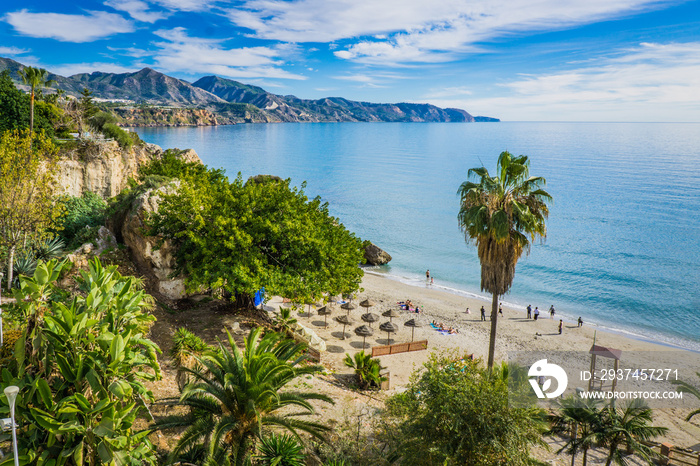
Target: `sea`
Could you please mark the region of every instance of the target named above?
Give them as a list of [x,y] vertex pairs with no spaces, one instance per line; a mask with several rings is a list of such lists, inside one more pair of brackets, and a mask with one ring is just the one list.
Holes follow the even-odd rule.
[[389,265],[368,269],[416,286],[426,286],[425,273],[428,268],[435,282],[431,287],[466,296],[489,298],[480,289],[480,267],[475,245],[467,242],[457,223],[459,204],[457,190],[471,168],[484,166],[494,174],[498,155],[503,151],[530,156],[530,175],[545,177],[547,191],[553,196],[545,241],[535,241],[518,263],[511,291],[501,300],[524,313],[528,304],[546,311],[552,304],[563,319],[574,321],[580,316],[585,324],[700,352],[700,123],[610,123],[502,122],[498,123],[313,123],[247,124],[214,127],[136,128],[142,139],[165,148],[193,148],[207,166],[225,169],[229,177],[269,174],[291,179],[293,186],[306,184],[305,193],[328,202],[330,212],[360,237],[371,241],[393,256]]

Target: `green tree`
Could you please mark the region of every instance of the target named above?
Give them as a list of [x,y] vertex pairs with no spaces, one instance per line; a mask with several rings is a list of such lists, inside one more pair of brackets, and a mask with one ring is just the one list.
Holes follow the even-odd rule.
[[579,452],[583,452],[583,466],[586,466],[588,452],[597,439],[602,427],[602,404],[601,400],[585,399],[573,396],[560,400],[558,412],[549,417],[553,425],[549,434],[569,435],[567,441],[557,453],[565,451],[573,457],[570,465],[574,466],[576,456]]
[[18,71],[18,72],[23,82],[30,87],[30,136],[32,135],[34,128],[34,105],[36,92],[41,90],[41,88],[46,87],[55,82],[48,78],[49,74],[48,71],[42,68],[26,67]]
[[[700,402],[700,389],[693,385],[687,382],[678,380],[679,381],[671,381],[671,383],[677,386],[677,391],[685,394],[689,394],[695,397]],[[700,408],[694,410],[689,413],[685,420],[689,421],[696,415],[700,414]],[[695,373],[700,380],[700,372]]]
[[602,426],[597,439],[609,450],[605,466],[609,466],[613,463],[622,466],[629,464],[626,457],[632,451],[650,465],[654,464],[653,458],[658,457],[658,453],[644,443],[652,440],[668,431],[666,427],[657,427],[649,425],[653,420],[652,411],[642,400],[636,399],[620,408],[609,406],[602,413]]
[[544,445],[541,435],[545,430],[543,410],[534,407],[518,408],[509,404],[508,367],[503,367],[491,372],[467,357],[458,360],[450,356],[432,354],[422,371],[414,373],[406,391],[391,398],[386,404],[390,413],[398,419],[395,429],[404,440],[398,451],[402,452],[401,465],[419,465],[430,464],[486,466],[533,464],[529,452],[534,445]]
[[300,302],[312,302],[321,298],[323,293],[339,294],[357,290],[363,273],[358,266],[362,261],[361,241],[328,212],[328,206],[318,198],[309,200],[302,189],[291,188],[289,180],[271,180],[261,183],[243,183],[240,175],[230,183],[221,170],[209,170],[200,164],[183,162],[170,154],[143,171],[143,177],[156,176],[178,177],[181,182],[176,194],[164,195],[158,211],[151,220],[151,234],[158,235],[176,245],[177,271],[187,276],[190,289],[221,289],[233,295],[240,304],[250,306],[252,295],[264,286],[268,294],[293,297]]
[[466,241],[476,243],[481,266],[481,290],[492,294],[491,326],[489,346],[488,367],[493,368],[496,339],[499,296],[508,292],[512,284],[515,272],[516,263],[524,251],[529,253],[530,241],[537,237],[546,238],[545,220],[548,215],[547,201],[551,201],[551,196],[541,188],[546,183],[543,177],[529,177],[529,158],[523,155],[515,157],[506,151],[500,154],[497,165],[497,176],[491,176],[485,167],[471,168],[467,177],[476,179],[476,182],[466,181],[459,187],[460,204],[458,223],[465,236]]
[[371,355],[364,352],[364,351],[356,352],[353,358],[347,353],[344,362],[345,366],[353,368],[357,377],[359,386],[362,389],[366,389],[374,387],[378,388],[383,380],[386,380],[380,374],[381,367],[379,359],[373,359]]
[[23,129],[28,127],[28,103],[26,94],[17,89],[11,78],[8,70],[4,70],[0,75],[0,132],[4,132],[10,130]]
[[40,236],[51,226],[62,210],[62,206],[53,201],[53,186],[56,163],[55,149],[49,140],[41,134],[35,135],[33,145],[31,136],[14,131],[7,131],[0,138],[0,242],[8,249],[7,271],[8,288],[12,285],[14,256],[18,246],[25,241],[28,235]]
[[105,224],[107,204],[99,195],[91,192],[86,192],[81,197],[76,197],[67,195],[61,196],[58,200],[59,204],[63,206],[63,212],[56,222],[57,229],[57,233],[64,239],[66,243],[74,247],[84,243],[87,239],[85,234],[87,233],[94,238],[96,229]]
[[[189,415],[168,417],[157,424],[160,429],[175,427],[187,427],[172,453],[172,460],[192,448],[204,451],[196,445],[205,445],[207,461],[221,461],[227,459],[237,465],[243,465],[253,450],[257,441],[262,438],[264,428],[275,426],[286,430],[298,437],[298,431],[306,432],[320,439],[327,428],[320,424],[299,418],[300,415],[315,413],[310,399],[333,403],[329,397],[321,394],[299,392],[289,389],[289,385],[296,377],[314,374],[321,370],[321,366],[299,365],[306,358],[300,355],[305,346],[283,338],[279,334],[269,333],[262,337],[262,327],[251,330],[243,352],[237,347],[232,336],[228,334],[230,349],[221,344],[217,350],[195,358],[201,367],[186,370],[193,379],[182,391],[180,399],[181,404],[190,408]],[[295,412],[284,408],[298,408]]]
[[[16,385],[21,387],[16,409],[22,426],[18,440],[21,464],[34,465],[50,464],[75,466],[105,464],[155,464],[154,448],[147,438],[149,431],[137,432],[134,426],[137,416],[146,411],[145,400],[153,402],[153,396],[144,383],[161,377],[156,355],[158,347],[144,336],[154,319],[146,310],[151,306],[151,298],[141,290],[141,283],[133,277],[121,277],[115,266],[104,268],[96,258],[87,272],[82,272],[80,282],[81,294],[66,300],[56,286],[61,266],[54,261],[40,264],[32,278],[20,277],[21,287],[13,293],[17,303],[11,311],[20,313],[26,327],[15,345],[13,365],[2,369],[2,385]],[[7,406],[0,406],[0,415],[7,412]],[[0,464],[12,464],[12,457]]]

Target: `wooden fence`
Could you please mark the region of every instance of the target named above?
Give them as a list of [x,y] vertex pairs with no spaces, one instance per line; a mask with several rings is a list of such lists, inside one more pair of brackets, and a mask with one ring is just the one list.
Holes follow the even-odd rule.
[[426,350],[428,346],[428,340],[418,341],[388,345],[376,346],[372,347],[372,357],[416,351]]
[[661,455],[660,464],[671,466],[700,466],[700,452],[690,450],[676,447],[668,443],[644,442],[645,444],[653,449]]

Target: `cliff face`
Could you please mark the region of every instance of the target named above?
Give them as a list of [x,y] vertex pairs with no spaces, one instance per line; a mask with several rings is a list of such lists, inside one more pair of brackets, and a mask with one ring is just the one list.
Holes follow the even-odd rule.
[[[158,146],[153,144],[135,145],[127,151],[122,149],[115,141],[79,141],[73,146],[60,152],[59,171],[57,180],[60,193],[79,196],[86,192],[92,192],[104,198],[113,197],[126,187],[129,178],[136,178],[140,166],[152,160],[160,158],[164,151]],[[181,151],[180,157],[188,161],[201,161],[196,153],[192,149]]]

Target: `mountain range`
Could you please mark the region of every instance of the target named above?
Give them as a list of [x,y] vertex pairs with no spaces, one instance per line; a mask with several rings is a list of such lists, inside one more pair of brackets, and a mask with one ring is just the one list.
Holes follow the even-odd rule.
[[[168,106],[190,111],[200,109],[211,114],[208,122],[233,123],[246,121],[265,122],[370,122],[374,121],[397,122],[453,122],[500,121],[489,117],[474,117],[464,110],[451,108],[444,109],[428,104],[404,103],[388,104],[351,101],[340,97],[329,97],[315,100],[301,99],[292,95],[278,95],[267,92],[262,88],[215,76],[206,76],[193,83],[169,76],[149,68],[131,73],[112,73],[98,72],[78,74],[66,77],[51,73],[48,77],[56,82],[51,86],[62,90],[71,95],[77,95],[85,88],[89,89],[95,98],[156,106]],[[8,70],[12,79],[21,85],[18,73],[25,65],[8,58],[0,58],[0,71]],[[118,114],[140,114],[139,110],[122,108]]]

